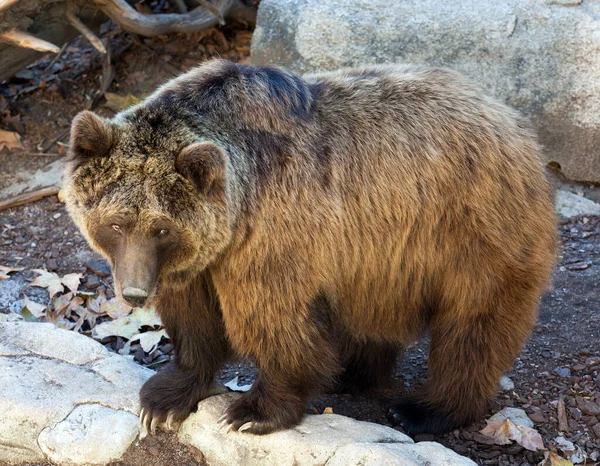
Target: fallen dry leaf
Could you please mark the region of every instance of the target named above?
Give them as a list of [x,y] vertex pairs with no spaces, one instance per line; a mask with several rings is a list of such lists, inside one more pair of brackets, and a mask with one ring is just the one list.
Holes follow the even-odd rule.
[[0,130],[0,150],[5,148],[12,149],[22,149],[24,148],[21,142],[21,136],[16,132],[7,131],[3,130]]
[[0,280],[4,280],[10,278],[9,275],[10,273],[25,270],[22,268],[16,268],[4,266],[0,265]]
[[97,315],[102,315],[106,313],[102,309],[103,305],[107,300],[105,293],[101,290],[96,297],[90,297],[87,302],[87,307],[89,311]]
[[146,353],[150,353],[155,350],[158,345],[163,337],[167,337],[166,331],[164,330],[150,331],[142,333],[132,336],[129,342],[139,341],[142,348]]
[[333,409],[332,407],[326,407],[323,412],[323,414],[334,414]]
[[35,286],[45,288],[47,288],[51,299],[56,293],[64,291],[64,287],[59,276],[55,273],[47,271],[43,269],[33,269],[33,271],[39,274],[30,284],[30,286]]
[[66,275],[62,277],[61,282],[68,288],[73,292],[77,292],[80,283],[80,279],[84,276],[82,274],[78,273],[72,273]]
[[92,334],[95,338],[102,339],[111,336],[120,336],[124,338],[129,339],[139,331],[139,322],[131,316],[124,316],[117,319],[103,322],[95,326],[92,330]]
[[121,300],[115,297],[101,303],[100,307],[100,311],[102,314],[106,314],[112,318],[117,319],[128,315],[132,312],[132,307],[127,305]]
[[139,323],[140,327],[145,326],[154,327],[163,325],[154,307],[147,309],[139,308],[135,308],[132,313],[132,315]]
[[43,305],[30,300],[26,295],[24,298],[24,308],[28,310],[35,318],[39,318],[45,315],[47,307]]
[[32,286],[47,288],[51,299],[56,294],[64,291],[64,284],[73,292],[76,292],[83,274],[76,273],[68,274],[61,278],[55,273],[42,269],[34,269],[32,270],[40,275],[29,284]]
[[571,461],[561,457],[556,453],[552,451],[545,452],[544,460],[538,466],[574,466]]
[[131,94],[127,94],[126,96],[121,96],[117,94],[108,92],[104,94],[106,101],[104,106],[109,108],[114,111],[119,111],[141,102],[141,99]]
[[543,442],[539,433],[534,429],[523,426],[517,426],[514,422],[509,419],[499,421],[491,421],[487,420],[487,426],[480,431],[483,435],[493,438],[496,444],[501,445],[510,444],[513,440],[525,448],[532,451],[536,451],[544,448]]

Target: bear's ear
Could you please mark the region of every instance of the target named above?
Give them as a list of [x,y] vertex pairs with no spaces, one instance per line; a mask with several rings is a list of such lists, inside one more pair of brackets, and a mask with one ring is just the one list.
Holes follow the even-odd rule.
[[176,168],[179,173],[194,183],[200,193],[205,195],[209,195],[217,192],[225,188],[226,176],[226,157],[224,151],[212,142],[201,142],[192,144],[183,149],[177,158],[176,163]]
[[81,111],[74,119],[71,126],[69,158],[73,161],[79,164],[84,162],[92,158],[108,156],[117,139],[115,127],[108,121],[89,111]]

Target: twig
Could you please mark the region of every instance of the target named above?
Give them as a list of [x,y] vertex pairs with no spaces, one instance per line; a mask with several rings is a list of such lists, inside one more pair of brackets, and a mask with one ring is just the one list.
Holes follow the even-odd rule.
[[558,424],[558,430],[561,432],[569,432],[570,429],[569,426],[565,406],[564,398],[560,397],[557,404]]
[[102,76],[101,87],[96,93],[95,97],[91,102],[88,109],[94,109],[99,103],[101,99],[108,90],[113,80],[114,76],[114,69],[112,65],[110,43],[108,39],[103,39],[105,47],[108,52],[104,55],[102,69]]
[[2,11],[9,8],[11,6],[19,1],[20,0],[0,0],[0,11]]
[[84,36],[100,53],[104,55],[107,53],[106,49],[98,37],[77,17],[73,11],[69,9],[66,14],[66,17],[70,24]]
[[32,192],[21,194],[9,199],[4,201],[0,201],[0,211],[34,202],[43,198],[54,195],[58,194],[59,188],[55,186],[50,186]]
[[67,43],[64,43],[60,50],[54,57],[47,67],[44,69],[43,73],[47,73],[52,67],[60,58],[66,49],[69,44],[69,42],[65,42]]
[[22,31],[20,31],[15,28],[0,34],[0,41],[3,41],[19,47],[31,49],[43,52],[50,52],[57,53],[60,51],[59,47],[49,42]]
[[196,1],[214,15],[214,17],[218,20],[220,25],[225,25],[225,22],[219,11],[208,0],[196,0]]
[[52,157],[58,157],[63,155],[64,154],[54,153],[34,152],[22,152],[17,155],[24,156],[33,156]]
[[56,137],[47,143],[41,148],[41,152],[47,152],[54,144],[65,136],[70,132],[70,128],[67,128]]

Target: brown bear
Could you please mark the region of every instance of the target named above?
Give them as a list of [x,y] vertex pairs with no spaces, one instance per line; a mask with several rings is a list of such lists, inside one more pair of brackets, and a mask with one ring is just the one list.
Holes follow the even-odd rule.
[[482,416],[502,374],[510,367],[536,321],[539,296],[549,280],[555,254],[555,220],[552,198],[535,138],[525,121],[514,111],[488,97],[462,76],[450,70],[417,66],[376,66],[301,77],[280,68],[243,66],[216,59],[168,82],[143,102],[108,120],[83,111],[73,121],[70,145],[70,164],[65,177],[65,194],[70,214],[92,246],[112,263],[116,293],[132,305],[155,304],[175,348],[174,363],[148,380],[140,392],[144,426],[181,422],[208,393],[218,371],[231,356],[254,359],[259,371],[252,388],[226,409],[223,422],[235,430],[263,434],[300,423],[310,396],[337,381],[362,390],[377,384],[393,371],[402,348],[430,332],[428,385],[418,393],[397,400],[390,413],[410,433],[441,432],[470,423]]

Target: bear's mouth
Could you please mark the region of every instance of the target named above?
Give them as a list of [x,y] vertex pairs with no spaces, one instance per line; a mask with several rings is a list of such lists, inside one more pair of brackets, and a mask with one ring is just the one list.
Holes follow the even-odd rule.
[[[116,294],[123,303],[134,308],[143,308],[148,309],[152,304],[156,296],[156,286],[150,287],[143,287],[127,286],[123,287],[116,285]],[[148,292],[147,288],[151,288]]]

